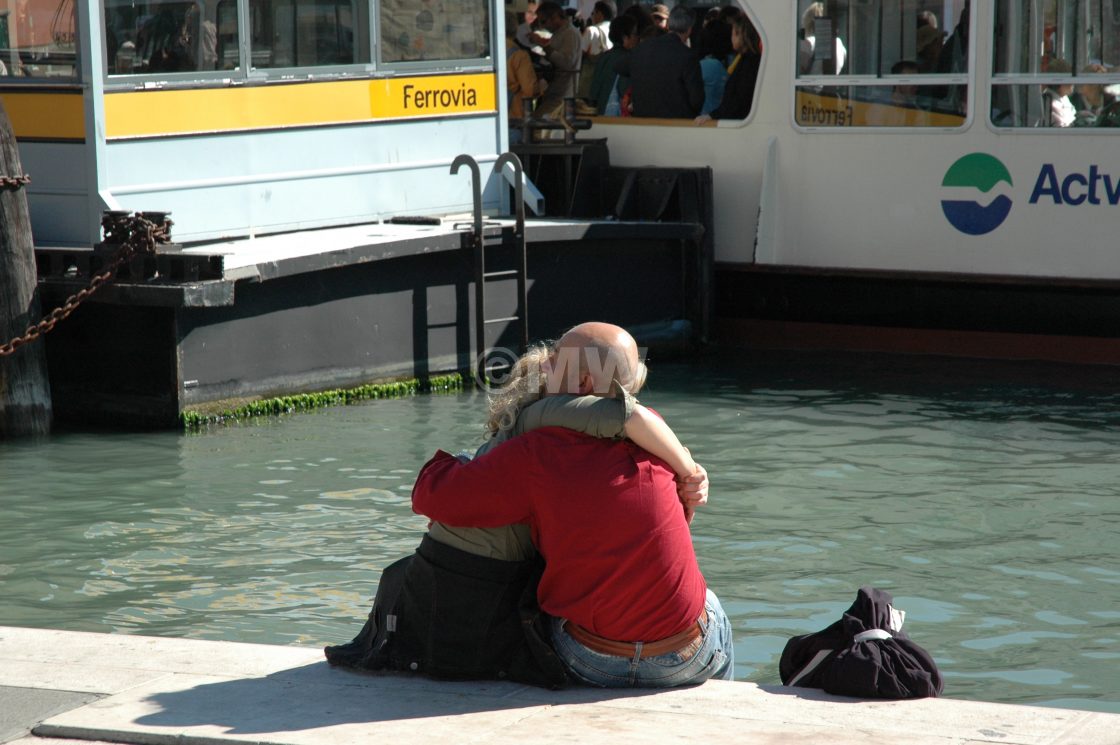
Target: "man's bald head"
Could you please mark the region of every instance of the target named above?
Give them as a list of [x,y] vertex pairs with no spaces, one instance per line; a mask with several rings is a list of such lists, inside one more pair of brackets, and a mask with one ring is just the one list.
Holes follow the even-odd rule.
[[564,393],[607,396],[616,395],[615,383],[632,394],[637,394],[645,381],[646,372],[635,340],[626,330],[616,325],[600,322],[587,322],[575,326],[563,335],[557,343],[551,361],[551,369],[547,385],[549,394]]

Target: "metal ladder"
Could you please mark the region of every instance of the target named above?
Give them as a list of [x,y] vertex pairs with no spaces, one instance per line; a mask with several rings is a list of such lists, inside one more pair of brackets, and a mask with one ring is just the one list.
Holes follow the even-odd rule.
[[[483,221],[480,168],[476,160],[465,153],[456,157],[451,166],[451,175],[457,174],[461,166],[469,166],[472,177],[473,214],[471,241],[473,258],[475,293],[475,345],[472,351],[476,381],[481,387],[487,387],[498,372],[511,370],[517,359],[513,358],[490,362],[490,350],[486,346],[486,330],[488,326],[501,323],[518,323],[520,327],[520,354],[528,348],[527,255],[525,236],[525,210],[522,187],[523,177],[522,163],[514,153],[506,152],[495,161],[492,173],[500,176],[503,168],[509,164],[514,169],[515,209],[515,224],[512,230],[492,224],[488,227]],[[486,317],[486,283],[510,278],[517,279],[517,310],[514,316]],[[488,272],[486,258],[487,248],[512,247],[515,255],[515,268]]]

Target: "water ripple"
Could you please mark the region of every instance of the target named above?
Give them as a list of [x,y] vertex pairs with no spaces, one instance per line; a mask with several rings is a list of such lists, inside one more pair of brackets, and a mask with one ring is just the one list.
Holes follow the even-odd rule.
[[[1120,400],[1112,373],[1097,379],[1083,369],[931,359],[756,352],[737,360],[721,351],[719,360],[653,364],[644,400],[661,412],[711,475],[712,499],[692,527],[703,572],[733,620],[739,678],[777,683],[777,661],[788,637],[820,630],[839,619],[863,584],[887,590],[908,613],[905,630],[937,659],[952,697],[1120,711],[1120,580],[1115,547],[1120,521],[1115,505],[1120,472]],[[409,492],[420,467],[437,447],[458,450],[478,442],[484,401],[474,394],[385,401],[185,435],[62,432],[41,445],[7,443],[0,450],[0,502],[8,529],[0,538],[0,623],[277,643],[324,644],[348,640],[362,624],[382,568],[413,551],[427,521],[410,510]]]

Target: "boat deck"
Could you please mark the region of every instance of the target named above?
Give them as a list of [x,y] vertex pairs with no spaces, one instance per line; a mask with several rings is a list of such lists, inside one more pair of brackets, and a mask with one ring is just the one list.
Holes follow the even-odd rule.
[[[171,244],[159,246],[157,263],[148,269],[156,276],[120,277],[100,290],[96,298],[101,302],[157,306],[212,307],[234,304],[236,282],[260,282],[379,261],[465,249],[471,247],[473,219],[470,215],[444,216],[438,224],[402,224],[379,222],[186,245]],[[580,241],[700,241],[704,227],[695,223],[656,223],[652,222],[534,218],[525,221],[525,238],[528,245]],[[86,285],[97,264],[89,265],[98,249],[37,247],[41,284],[50,299],[60,299]],[[483,222],[483,234],[496,236],[514,231],[515,219],[508,217],[486,217]]]
[[[481,241],[476,241],[472,217],[447,216],[435,225],[377,223],[193,245],[162,245],[154,256],[137,257],[49,336],[47,344],[54,412],[62,420],[118,426],[173,427],[187,411],[229,412],[249,401],[475,370],[485,350],[519,348],[525,332],[530,339],[550,338],[589,318],[609,320],[631,329],[647,347],[667,334],[672,344],[705,338],[711,263],[702,223],[613,220],[534,219],[525,221],[525,299],[520,298],[520,242],[513,218],[484,218]],[[36,248],[43,313],[62,306],[110,263],[117,246],[81,249]]]

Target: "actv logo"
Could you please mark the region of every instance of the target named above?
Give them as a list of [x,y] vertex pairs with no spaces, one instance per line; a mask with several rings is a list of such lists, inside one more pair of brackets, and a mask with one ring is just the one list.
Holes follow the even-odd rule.
[[[943,191],[942,208],[947,219],[955,228],[969,235],[983,235],[996,229],[1005,221],[1012,207],[1012,199],[1006,194],[998,194],[984,206],[974,199],[964,199],[978,191],[986,195],[1005,181],[1009,191],[1013,184],[1010,174],[1002,162],[993,156],[983,153],[972,153],[957,160],[947,171],[942,182]],[[1029,205],[1077,206],[1082,205],[1120,205],[1120,178],[1104,172],[1099,164],[1091,164],[1085,172],[1060,173],[1053,163],[1044,163],[1040,168],[1028,201]]]
[[957,230],[970,235],[983,235],[995,230],[1004,222],[1011,210],[1012,200],[1005,194],[999,194],[985,206],[974,199],[964,199],[979,190],[984,196],[1005,181],[1009,189],[1013,184],[1010,174],[1002,162],[993,156],[982,153],[973,153],[962,157],[950,166],[942,181],[943,194],[951,195],[953,198],[943,198],[941,204],[946,218]]

